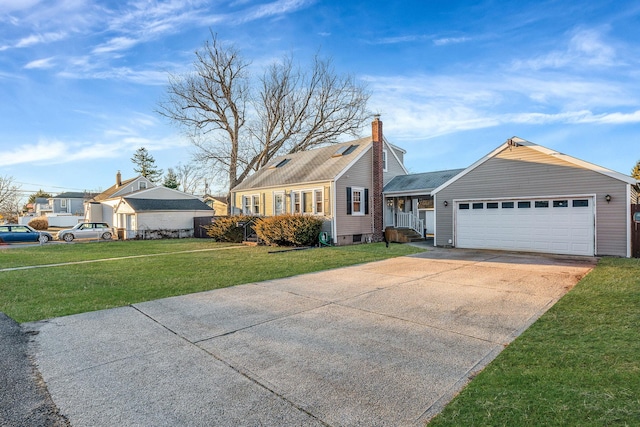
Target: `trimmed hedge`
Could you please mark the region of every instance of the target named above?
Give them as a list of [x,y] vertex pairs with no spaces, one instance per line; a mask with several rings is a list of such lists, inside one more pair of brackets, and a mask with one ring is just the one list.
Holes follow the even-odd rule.
[[48,219],[45,217],[38,217],[29,221],[28,224],[30,226],[36,230],[47,230],[49,227]]
[[237,225],[240,222],[246,222],[252,220],[254,217],[243,215],[238,216],[224,217],[218,218],[210,225],[204,227],[207,235],[216,241],[223,242],[242,243],[244,236],[244,228]]
[[317,217],[300,215],[285,214],[271,217],[261,218],[257,220],[255,228],[256,233],[266,244],[276,246],[312,246],[317,244],[320,231],[321,231],[323,220]]

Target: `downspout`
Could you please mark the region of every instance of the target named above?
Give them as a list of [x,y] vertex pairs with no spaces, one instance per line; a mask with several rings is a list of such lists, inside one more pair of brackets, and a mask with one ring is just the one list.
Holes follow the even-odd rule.
[[436,241],[437,243],[437,229],[438,219],[437,221],[438,216],[437,211],[438,213],[437,195],[433,194],[434,212],[434,237],[433,246],[435,247],[437,246]]
[[336,214],[337,210],[336,206],[337,202],[336,191],[336,185],[335,180],[332,180],[330,185],[331,197],[332,202],[331,203],[331,213],[332,217],[331,222],[331,233],[333,240],[333,244],[335,245],[337,241],[337,231],[336,220],[337,216]]
[[632,255],[632,246],[631,248],[632,240],[632,234],[631,229],[632,225],[631,220],[631,184],[627,184],[626,200],[627,222],[627,253],[626,257],[631,259]]

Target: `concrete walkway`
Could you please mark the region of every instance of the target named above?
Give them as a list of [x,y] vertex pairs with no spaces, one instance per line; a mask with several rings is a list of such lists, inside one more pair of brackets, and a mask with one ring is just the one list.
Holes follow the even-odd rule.
[[419,426],[432,417],[484,366],[596,265],[593,258],[570,258],[458,250],[432,250],[422,254],[305,275],[153,301],[120,308],[53,319],[22,325],[34,333],[32,352],[54,402],[73,426],[256,426]]

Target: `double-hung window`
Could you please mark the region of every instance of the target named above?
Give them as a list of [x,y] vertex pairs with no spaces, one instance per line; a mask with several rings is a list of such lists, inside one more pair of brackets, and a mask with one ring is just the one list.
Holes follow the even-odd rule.
[[358,187],[347,187],[347,215],[363,215],[368,214],[368,190],[364,188]]
[[259,215],[260,213],[260,196],[258,195],[253,195],[252,198],[252,213],[255,215]]
[[314,213],[317,214],[323,214],[324,212],[324,201],[323,190],[321,189],[316,189],[318,190],[314,190]]
[[298,214],[302,213],[301,198],[301,193],[297,191],[296,192],[292,192],[292,211],[294,214]]

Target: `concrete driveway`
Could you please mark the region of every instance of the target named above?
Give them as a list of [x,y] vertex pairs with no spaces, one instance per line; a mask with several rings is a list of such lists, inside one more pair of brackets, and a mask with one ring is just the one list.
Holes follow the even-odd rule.
[[153,301],[120,308],[53,319],[23,325],[34,333],[32,353],[54,401],[73,426],[214,426],[419,426],[432,417],[482,368],[594,267],[596,259],[527,255],[480,251],[439,249],[421,254],[322,272]]

